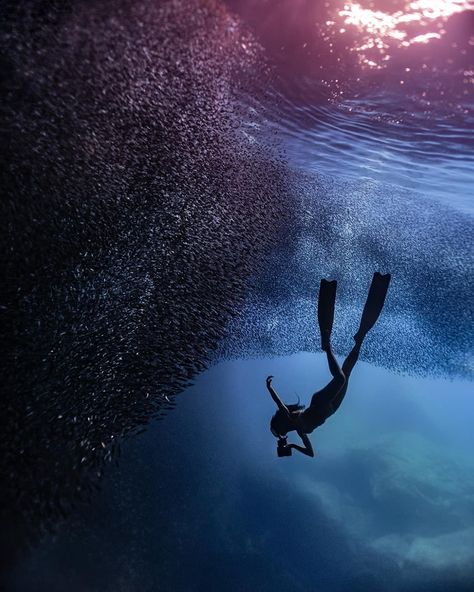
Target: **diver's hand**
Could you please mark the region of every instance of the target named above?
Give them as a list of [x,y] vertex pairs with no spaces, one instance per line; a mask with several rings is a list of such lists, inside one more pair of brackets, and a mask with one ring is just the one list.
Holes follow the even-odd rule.
[[292,448],[291,444],[287,444],[287,440],[285,436],[284,438],[280,438],[277,447],[277,453],[278,457],[292,456]]
[[271,386],[272,381],[273,377],[274,376],[268,376],[266,380],[266,384],[267,388],[270,388]]

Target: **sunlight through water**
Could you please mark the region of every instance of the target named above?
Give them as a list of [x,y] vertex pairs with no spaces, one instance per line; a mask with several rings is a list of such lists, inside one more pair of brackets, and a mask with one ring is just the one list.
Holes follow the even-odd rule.
[[[403,9],[391,12],[364,6],[360,3],[351,1],[345,3],[343,9],[338,11],[338,15],[342,20],[344,26],[355,29],[360,37],[351,49],[359,54],[360,63],[371,68],[382,68],[386,62],[391,59],[390,51],[391,47],[408,47],[420,43],[426,44],[435,39],[441,39],[446,32],[444,25],[452,15],[474,8],[474,4],[465,0],[418,0],[413,2],[407,2]],[[337,25],[338,23],[329,20],[327,25]],[[346,33],[346,28],[339,28],[339,33]]]

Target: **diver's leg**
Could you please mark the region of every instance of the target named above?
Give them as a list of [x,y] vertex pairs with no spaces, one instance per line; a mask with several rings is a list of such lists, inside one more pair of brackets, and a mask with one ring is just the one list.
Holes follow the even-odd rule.
[[330,403],[332,409],[332,413],[336,412],[342,402],[347,391],[349,378],[354,367],[358,359],[363,339],[357,339],[355,344],[353,348],[344,361],[342,367],[342,371],[345,377],[345,382],[341,389],[337,392],[333,398]]
[[340,389],[336,392],[335,392],[329,403],[332,411],[330,415],[337,411],[343,400],[347,391],[349,378],[354,367],[358,359],[363,339],[357,339],[353,348],[344,361],[342,367],[342,372],[345,379],[344,383]]
[[332,408],[331,403],[333,399],[337,397],[339,392],[343,389],[346,382],[345,376],[335,356],[330,343],[330,333],[323,338],[323,349],[326,353],[329,369],[333,378],[324,388],[314,394],[307,412],[309,414],[314,413],[317,417],[321,417],[321,412],[328,416],[332,414],[331,410]]
[[360,351],[363,341],[363,339],[357,339],[355,344],[351,351],[348,355],[344,361],[342,367],[342,369],[347,381],[359,357]]
[[342,375],[342,378],[344,378],[344,374],[343,371],[339,365],[332,350],[331,345],[328,343],[326,350],[327,359],[329,368],[331,373],[334,378],[338,377]]
[[348,385],[348,381],[346,380],[343,386],[330,402],[331,413],[328,414],[328,417],[337,411],[343,400],[347,391]]
[[339,393],[346,390],[346,382],[342,373],[335,377],[322,389],[314,394],[311,400],[310,406],[303,412],[309,425],[313,425],[312,429],[322,424],[327,418],[333,414],[335,410],[333,401],[339,397]]
[[379,317],[384,304],[390,281],[390,274],[382,275],[377,271],[373,277],[369,292],[364,308],[361,319],[360,327],[354,337],[355,345],[344,361],[342,366],[342,370],[347,379],[348,379],[359,357],[361,346],[368,332],[373,326]]
[[337,394],[340,391],[343,384],[338,378],[333,378],[324,388],[316,392],[312,397],[309,407],[309,409],[314,408],[321,409],[331,401]]
[[364,310],[359,330],[354,337],[355,344],[350,352],[342,364],[342,373],[345,378],[345,381],[341,388],[336,392],[330,402],[332,413],[336,412],[342,402],[347,391],[349,378],[354,367],[359,358],[361,347],[365,337],[377,320],[383,306],[390,279],[390,275],[382,276],[379,274],[374,274],[374,279],[372,283],[371,288]]
[[342,402],[347,390],[349,377],[358,359],[363,341],[369,331],[373,326],[377,320],[382,310],[390,281],[390,274],[382,275],[376,271],[373,277],[366,303],[362,315],[360,326],[358,331],[354,337],[355,344],[342,365],[342,371],[346,380],[344,387],[340,390],[334,398],[331,404],[335,412]]
[[339,365],[330,345],[329,344],[326,350],[326,354],[328,361],[329,369],[334,378],[322,389],[313,395],[310,406],[311,407],[315,405],[319,408],[326,405],[332,401],[344,387],[346,383],[346,377],[344,376],[344,372]]

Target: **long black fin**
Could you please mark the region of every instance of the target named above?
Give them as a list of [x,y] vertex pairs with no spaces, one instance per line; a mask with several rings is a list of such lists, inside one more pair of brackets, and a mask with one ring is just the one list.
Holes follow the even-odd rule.
[[359,328],[354,338],[357,342],[358,339],[363,339],[370,329],[374,326],[378,319],[383,308],[391,278],[390,274],[383,275],[376,271],[373,276],[366,302],[364,307]]
[[330,336],[332,331],[334,315],[337,281],[333,280],[333,281],[322,279],[320,283],[320,286],[318,302],[318,319],[321,335],[321,345],[323,350],[326,350],[329,345]]

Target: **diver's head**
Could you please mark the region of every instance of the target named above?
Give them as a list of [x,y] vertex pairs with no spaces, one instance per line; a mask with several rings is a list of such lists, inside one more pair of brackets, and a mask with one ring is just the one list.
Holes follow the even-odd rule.
[[294,404],[292,405],[287,405],[287,408],[290,412],[290,418],[283,410],[279,409],[271,418],[270,429],[273,435],[278,438],[283,438],[291,431],[296,430],[296,425],[295,421],[292,421],[292,416],[296,417],[304,407],[304,405]]

